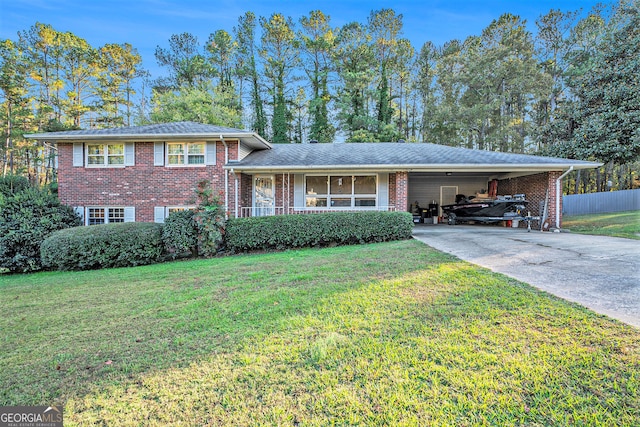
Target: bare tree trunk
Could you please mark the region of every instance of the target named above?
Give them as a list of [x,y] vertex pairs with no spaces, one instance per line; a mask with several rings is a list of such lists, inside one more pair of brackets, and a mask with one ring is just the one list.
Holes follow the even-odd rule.
[[626,178],[625,170],[627,169],[626,165],[620,165],[618,168],[618,189],[620,190],[629,189],[625,178]]

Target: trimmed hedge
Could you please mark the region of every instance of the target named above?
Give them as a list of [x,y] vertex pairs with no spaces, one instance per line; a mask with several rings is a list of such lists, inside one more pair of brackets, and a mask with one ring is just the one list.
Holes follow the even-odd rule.
[[407,212],[334,212],[332,213],[292,215],[230,219],[226,227],[226,249],[233,253],[257,250],[283,249],[316,246],[358,244],[411,238],[413,226],[412,215]]
[[130,222],[76,227],[58,231],[50,235],[41,245],[41,257],[43,266],[60,270],[82,270],[143,265],[161,261],[163,257],[162,224],[150,223],[140,223]]

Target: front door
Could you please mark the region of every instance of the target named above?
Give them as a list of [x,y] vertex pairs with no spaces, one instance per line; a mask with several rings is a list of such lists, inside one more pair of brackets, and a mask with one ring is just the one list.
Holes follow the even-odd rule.
[[254,179],[254,216],[267,216],[275,214],[274,185],[274,180],[273,176],[256,176]]

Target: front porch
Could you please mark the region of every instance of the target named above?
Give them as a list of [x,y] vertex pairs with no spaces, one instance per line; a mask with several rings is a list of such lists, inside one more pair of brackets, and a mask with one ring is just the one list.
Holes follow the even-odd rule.
[[[240,218],[256,216],[307,214],[333,212],[406,211],[406,191],[402,192],[406,187],[406,173],[334,172],[332,173],[293,173],[255,174],[241,173],[233,175],[235,183],[234,203],[227,203],[229,216]],[[404,185],[398,186],[397,174],[404,174]]]

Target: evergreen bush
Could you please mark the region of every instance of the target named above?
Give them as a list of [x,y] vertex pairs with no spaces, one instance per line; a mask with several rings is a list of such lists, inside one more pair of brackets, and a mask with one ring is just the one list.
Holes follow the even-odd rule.
[[231,219],[227,221],[225,241],[227,250],[232,253],[259,250],[283,249],[316,246],[357,244],[405,239],[411,237],[413,228],[412,215],[407,212],[359,212],[355,213],[335,212],[329,213],[302,215],[288,215]]
[[162,232],[162,239],[164,244],[164,248],[167,254],[174,259],[183,256],[193,256],[197,255],[198,234],[194,218],[195,212],[191,210],[180,211],[172,212],[165,220]]
[[224,237],[226,221],[225,215],[219,195],[214,194],[209,181],[203,180],[197,184],[196,197],[197,207],[193,210],[173,212],[166,218],[163,231],[163,240],[166,253],[171,257],[175,258],[183,256],[213,256],[222,250],[224,243]]
[[23,176],[10,174],[3,177],[0,176],[0,195],[5,197],[9,197],[15,194],[25,190],[31,187],[28,179]]
[[70,207],[61,205],[57,197],[45,190],[25,186],[26,179],[18,179],[13,182],[14,186],[8,185],[2,190],[11,189],[12,193],[7,190],[6,194],[0,195],[0,270],[17,273],[41,270],[40,245],[47,236],[60,229],[81,225],[81,219]]
[[197,236],[197,254],[201,256],[213,256],[223,249],[226,219],[220,194],[214,194],[209,181],[203,180],[198,183],[196,194],[198,205],[195,211],[194,218]]

